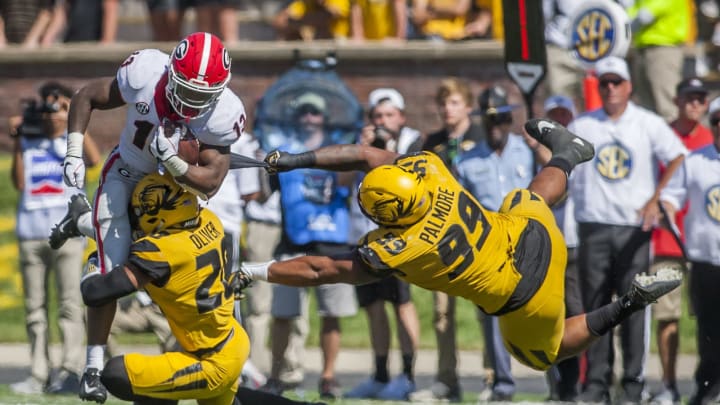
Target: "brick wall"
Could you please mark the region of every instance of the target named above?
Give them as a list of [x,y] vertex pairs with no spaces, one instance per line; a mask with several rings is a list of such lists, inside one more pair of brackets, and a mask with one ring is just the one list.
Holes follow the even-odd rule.
[[[497,81],[509,90],[511,102],[523,105],[521,94],[504,73],[500,45],[487,44],[468,44],[439,48],[435,45],[417,45],[409,49],[340,48],[338,52],[339,60],[337,71],[359,98],[362,104],[366,104],[368,92],[377,87],[393,87],[399,90],[406,99],[408,124],[426,133],[438,128],[439,122],[433,99],[437,85],[446,76],[458,76],[468,80],[476,97],[487,84]],[[62,81],[77,88],[97,77],[114,75],[117,65],[133,50],[148,46],[130,44],[121,49],[76,49],[72,48],[46,53],[14,51],[10,58],[0,58],[0,150],[9,150],[10,140],[7,134],[7,116],[20,113],[20,98],[33,96],[42,82],[50,79]],[[251,123],[255,104],[269,85],[292,65],[292,47],[268,43],[241,44],[231,51],[233,59],[233,77],[230,86],[244,101]],[[124,122],[124,108],[115,110],[94,112],[89,129],[105,152],[114,145]],[[316,45],[301,52],[311,56],[324,54],[325,48]],[[516,122],[522,122],[525,112],[523,107],[516,111]],[[327,45],[327,49],[337,49],[337,45]]]

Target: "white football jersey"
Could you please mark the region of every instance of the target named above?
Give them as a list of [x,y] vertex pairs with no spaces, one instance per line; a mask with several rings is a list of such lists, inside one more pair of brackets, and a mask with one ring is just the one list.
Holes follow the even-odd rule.
[[662,118],[630,102],[621,117],[616,121],[611,120],[601,108],[581,115],[568,126],[570,130],[594,144],[595,156],[593,160],[579,165],[575,168],[569,182],[569,192],[573,197],[575,204],[575,217],[578,223],[589,222],[613,225],[638,226],[641,220],[638,212],[654,194],[657,182],[658,161],[666,164],[677,157],[689,153],[684,145]]
[[[116,76],[120,92],[128,107],[126,123],[120,138],[119,152],[125,162],[143,172],[151,172],[157,170],[158,161],[149,153],[147,141],[165,118],[178,118],[165,96],[165,87],[167,83],[167,67],[169,55],[155,49],[146,49],[132,53],[121,65]],[[231,145],[238,140],[244,128],[246,117],[243,103],[230,89],[226,88],[211,111],[195,119],[181,120],[202,143],[221,146]]]
[[[243,220],[243,211],[244,205],[243,196],[253,194],[260,191],[260,172],[261,168],[257,167],[250,168],[233,169],[229,171],[221,186],[213,197],[209,199],[206,206],[218,216],[227,232],[235,233],[239,235],[241,230],[241,224]],[[257,140],[249,134],[245,134],[240,140],[231,146],[231,152],[248,157],[255,158],[255,153],[259,148],[259,144]]]
[[684,206],[686,200],[689,201],[687,213],[684,220],[685,242],[689,258],[694,261],[710,263],[716,266],[720,266],[720,154],[713,143],[694,152],[685,158],[682,166],[676,171],[666,187],[661,193],[661,200],[669,202],[677,209]]

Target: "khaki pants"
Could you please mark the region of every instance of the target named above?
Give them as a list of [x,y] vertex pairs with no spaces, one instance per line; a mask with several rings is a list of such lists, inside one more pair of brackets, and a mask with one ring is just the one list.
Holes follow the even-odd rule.
[[445,384],[450,388],[454,388],[459,386],[457,371],[456,321],[455,316],[456,302],[456,298],[441,292],[433,292],[434,312],[434,326],[436,337],[438,356],[438,370],[436,380]]
[[19,241],[20,270],[22,275],[26,316],[26,326],[31,353],[31,375],[41,381],[47,381],[51,366],[48,353],[48,283],[51,270],[55,271],[58,301],[58,321],[62,339],[62,357],[60,367],[80,375],[85,359],[84,347],[85,337],[85,326],[79,280],[82,272],[84,242],[78,238],[69,239],[59,250],[53,250],[46,240],[31,240]]
[[583,88],[582,86],[585,74],[585,71],[576,58],[572,56],[569,50],[552,45],[546,46],[547,58],[547,83],[549,95],[564,95],[576,101],[584,100]]
[[[270,372],[271,362],[270,352],[267,346],[271,318],[270,314],[272,299],[272,287],[268,282],[255,281],[249,289],[245,290],[247,307],[243,319],[244,326],[249,336],[251,345],[250,360],[261,370],[266,373]],[[244,256],[248,262],[263,262],[272,260],[275,249],[280,240],[282,230],[281,225],[249,220],[245,223]],[[298,344],[304,345],[304,338],[292,340],[288,352],[292,355],[303,349]]]
[[682,79],[682,71],[684,59],[683,47],[679,46],[657,46],[637,49],[632,59],[633,88],[638,97],[640,104],[654,111],[668,122],[677,116],[677,108],[673,101],[676,86]]

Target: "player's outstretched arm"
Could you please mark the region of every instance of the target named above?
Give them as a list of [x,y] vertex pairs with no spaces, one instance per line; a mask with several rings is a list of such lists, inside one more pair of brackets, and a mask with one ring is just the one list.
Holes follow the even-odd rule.
[[275,172],[292,170],[298,168],[307,168],[311,167],[335,171],[345,171],[358,170],[367,172],[380,165],[392,164],[399,154],[386,150],[358,144],[350,144],[348,145],[331,145],[312,151],[296,154],[278,151],[271,152],[264,160],[269,165],[268,172]]
[[374,275],[356,254],[352,254],[345,257],[311,256],[303,256],[288,260],[253,264],[249,263],[243,264],[241,271],[252,280],[263,280],[275,283],[299,287],[338,283],[345,283],[359,285],[377,281],[382,277]]

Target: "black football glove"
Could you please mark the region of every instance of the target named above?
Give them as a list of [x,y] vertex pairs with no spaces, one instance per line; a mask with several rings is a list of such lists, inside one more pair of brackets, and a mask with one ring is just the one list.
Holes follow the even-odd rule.
[[269,153],[264,160],[267,165],[266,170],[271,174],[292,170],[298,168],[302,168],[313,167],[316,161],[315,153],[312,151],[296,154],[276,150]]
[[230,288],[234,295],[234,300],[241,300],[245,298],[244,289],[248,288],[252,284],[252,280],[249,275],[244,272],[241,267],[241,271],[231,273],[229,283]]

